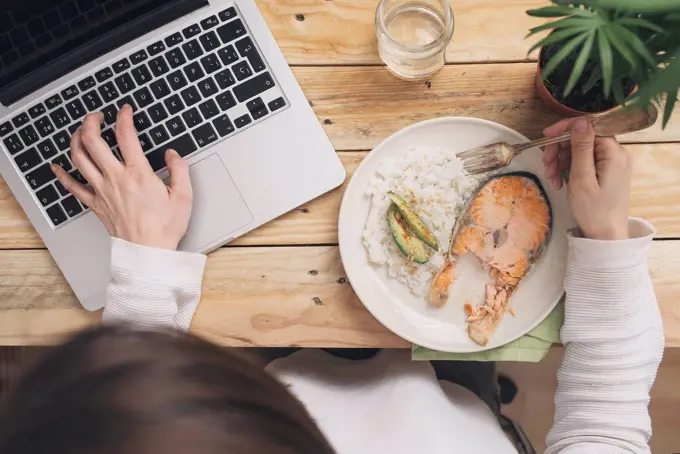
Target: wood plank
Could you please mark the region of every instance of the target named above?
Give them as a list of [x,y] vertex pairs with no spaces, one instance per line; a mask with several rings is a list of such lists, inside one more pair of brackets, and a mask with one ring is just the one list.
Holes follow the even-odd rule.
[[[483,64],[448,66],[426,83],[399,80],[383,67],[350,67],[294,68],[295,75],[332,142],[336,150],[370,150],[394,132],[419,121],[446,116],[467,116],[489,120],[505,125],[531,138],[540,138],[543,129],[559,119],[557,115],[548,110],[536,95],[534,83],[536,65],[532,63]],[[661,131],[660,124],[646,130],[620,137],[625,142],[680,142],[680,114],[675,114],[665,131]]]
[[[395,348],[408,346],[405,341],[390,333],[363,308],[345,277],[337,247],[320,246],[316,247],[223,248],[210,255],[203,285],[203,296],[192,327],[192,331],[224,346],[286,346],[329,347],[334,346]],[[25,345],[54,343],[67,333],[99,322],[99,314],[87,312],[80,308],[71,291],[47,252],[43,250],[0,251],[0,345]],[[667,347],[680,347],[680,307],[676,304],[680,286],[676,271],[680,266],[680,241],[658,241],[653,244],[649,260],[649,266],[662,313]]]
[[[635,159],[631,197],[631,215],[648,219],[658,229],[657,238],[680,237],[680,211],[676,209],[680,202],[680,187],[677,183],[680,179],[680,143],[672,144],[634,144],[628,145]],[[348,178],[343,186],[267,224],[232,243],[233,246],[337,244],[337,226],[340,203],[347,183],[367,152],[341,152],[340,157],[348,174]],[[44,248],[42,242],[2,179],[0,177],[0,249]]]
[[[258,6],[290,65],[329,65],[381,64],[377,49],[374,21],[378,0],[257,0]],[[527,9],[545,6],[545,0],[451,0],[455,18],[454,36],[446,52],[447,62],[514,61],[526,61],[528,51],[535,39],[524,39],[530,28],[541,22],[524,14]]]

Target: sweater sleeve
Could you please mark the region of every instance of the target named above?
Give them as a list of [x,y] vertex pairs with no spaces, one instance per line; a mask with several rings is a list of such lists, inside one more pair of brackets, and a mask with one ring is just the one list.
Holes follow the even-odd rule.
[[547,438],[547,453],[611,454],[624,453],[650,453],[648,443],[651,437],[651,422],[648,410],[650,389],[654,381],[663,354],[664,342],[661,317],[653,289],[646,262],[654,231],[650,223],[637,219],[630,219],[631,239],[623,241],[597,241],[573,237],[569,237],[569,256],[565,287],[566,294],[565,321],[561,334],[565,349],[565,356],[558,374],[558,385],[555,401],[556,410],[554,424]]
[[187,331],[196,310],[200,298],[202,277],[207,259],[205,255],[158,249],[133,244],[113,237],[111,259],[111,281],[106,291],[103,319],[105,323],[133,323],[142,328],[170,327]]

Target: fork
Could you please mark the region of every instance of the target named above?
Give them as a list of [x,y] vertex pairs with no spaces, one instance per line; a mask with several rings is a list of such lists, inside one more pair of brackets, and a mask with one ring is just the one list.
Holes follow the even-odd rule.
[[[541,147],[569,140],[571,136],[571,130],[560,135],[552,137],[545,137],[529,142],[511,145],[505,142],[500,142],[480,147],[457,154],[463,162],[464,168],[469,174],[476,174],[495,170],[509,165],[514,157],[526,150],[536,147]],[[655,106],[650,104],[646,109],[631,109],[622,107],[595,117],[592,121],[596,136],[613,136],[638,131],[651,126],[655,123],[658,116],[658,111]]]

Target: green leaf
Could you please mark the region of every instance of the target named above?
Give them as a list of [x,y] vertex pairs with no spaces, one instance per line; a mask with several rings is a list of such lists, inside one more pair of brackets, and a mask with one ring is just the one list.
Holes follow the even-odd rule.
[[558,65],[564,61],[580,44],[588,38],[588,35],[582,35],[574,38],[562,47],[548,62],[542,72],[542,76],[544,80],[556,69]]
[[611,31],[628,41],[631,47],[652,67],[656,67],[657,65],[656,61],[643,41],[635,34],[624,27],[614,24],[612,25]]
[[576,84],[582,76],[583,70],[590,56],[595,37],[595,31],[591,31],[584,43],[570,75],[564,93],[564,97],[568,96],[573,90]]
[[666,98],[664,110],[663,125],[664,130],[670,120],[672,114],[678,97],[678,88],[675,88],[675,90],[672,90],[666,93]]
[[680,13],[671,13],[666,15],[662,18],[665,20],[672,21],[680,21]]
[[610,97],[613,74],[613,61],[612,50],[608,41],[606,33],[600,29],[597,33],[599,54],[600,58],[600,64],[602,75],[603,85],[605,97]]
[[612,90],[615,99],[618,104],[623,104],[625,101],[625,96],[623,93],[622,80],[620,79],[615,79],[612,84]]
[[617,36],[615,32],[610,27],[606,27],[601,29],[607,36],[608,40],[617,51],[630,65],[632,69],[636,69],[638,62],[634,55],[620,40],[620,36]]
[[580,28],[568,28],[554,31],[544,38],[535,44],[529,49],[528,54],[532,52],[538,48],[547,46],[567,39],[568,38],[577,34],[583,33],[588,31],[588,29]]
[[586,0],[573,0],[569,3],[578,4],[587,4],[592,7],[597,7],[610,8],[615,10],[626,11],[636,13],[660,13],[674,11],[680,11],[680,3],[676,0]]
[[640,27],[648,29],[656,32],[662,34],[667,34],[667,31],[653,22],[640,18],[623,18],[616,21],[621,25],[626,25],[632,27]]
[[582,89],[582,93],[585,94],[592,90],[596,83],[602,79],[602,75],[599,71],[593,70],[587,82],[583,85]]
[[559,6],[547,6],[542,8],[527,10],[527,15],[534,17],[549,17],[574,16],[590,17],[595,14],[591,11],[582,9],[577,7]]
[[590,19],[573,17],[568,17],[562,19],[544,24],[530,29],[529,36],[542,31],[557,28],[581,27],[586,28],[594,28],[598,26],[601,20]]

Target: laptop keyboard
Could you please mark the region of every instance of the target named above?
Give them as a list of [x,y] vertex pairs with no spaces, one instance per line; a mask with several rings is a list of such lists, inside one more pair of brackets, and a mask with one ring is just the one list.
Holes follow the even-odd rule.
[[134,108],[134,122],[142,148],[153,170],[160,173],[165,167],[165,150],[172,148],[185,157],[201,151],[253,124],[264,120],[288,104],[235,8],[231,7],[216,15],[211,16],[130,54],[111,65],[103,67],[9,119],[0,123],[0,138],[42,208],[55,227],[64,225],[88,211],[56,179],[50,168],[51,163],[60,165],[84,185],[88,183],[71,162],[69,150],[71,136],[88,113],[100,111],[104,113],[102,137],[121,161],[114,130],[118,110],[126,103]]

